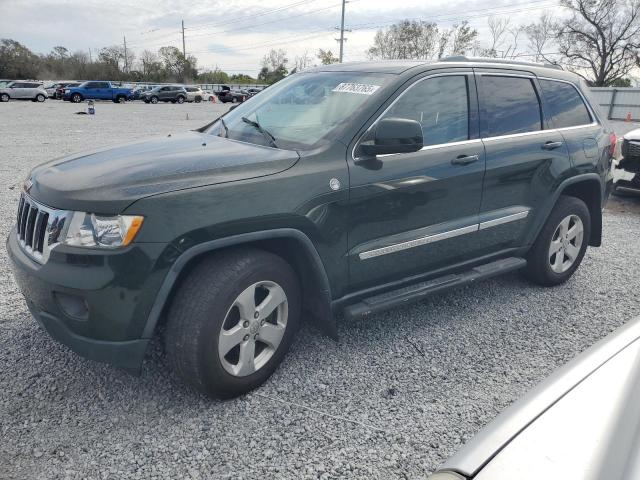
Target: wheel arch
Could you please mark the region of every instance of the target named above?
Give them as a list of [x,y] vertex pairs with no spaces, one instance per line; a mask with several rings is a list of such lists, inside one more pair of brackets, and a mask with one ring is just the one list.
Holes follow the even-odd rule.
[[151,338],[174,294],[181,282],[197,262],[203,257],[233,248],[244,247],[254,247],[274,253],[289,262],[299,278],[303,295],[303,307],[323,332],[333,338],[337,338],[337,331],[331,308],[331,293],[329,281],[322,261],[315,247],[309,237],[298,229],[282,228],[241,234],[205,242],[192,247],[180,254],[167,274],[157,294],[146,323],[142,336],[144,338]]
[[595,173],[590,175],[582,175],[574,177],[576,181],[566,182],[561,185],[558,196],[562,195],[577,198],[585,202],[590,213],[591,223],[591,231],[588,245],[597,247],[601,246],[602,238],[602,185],[600,177]]

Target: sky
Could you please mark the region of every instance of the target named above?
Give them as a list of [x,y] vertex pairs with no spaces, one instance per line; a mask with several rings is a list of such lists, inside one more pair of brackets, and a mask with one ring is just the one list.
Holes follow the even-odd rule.
[[[263,56],[272,48],[285,50],[289,59],[308,54],[317,63],[315,56],[319,48],[332,50],[337,56],[341,8],[342,0],[128,0],[0,0],[0,38],[9,38],[19,41],[35,52],[46,53],[59,44],[73,51],[90,49],[94,55],[102,47],[123,43],[126,36],[127,47],[138,54],[145,49],[154,51],[163,46],[171,45],[182,48],[181,21],[184,20],[186,52],[197,56],[200,70],[219,68],[230,73],[244,73],[255,76],[259,70]],[[528,24],[547,12],[563,13],[555,0],[398,0],[348,0],[345,11],[345,28],[350,30],[346,35],[344,61],[366,60],[366,50],[371,46],[376,30],[403,19],[434,21],[444,28],[467,19],[480,33],[480,40],[485,44],[488,40],[487,20],[491,16],[509,18],[513,25]]]

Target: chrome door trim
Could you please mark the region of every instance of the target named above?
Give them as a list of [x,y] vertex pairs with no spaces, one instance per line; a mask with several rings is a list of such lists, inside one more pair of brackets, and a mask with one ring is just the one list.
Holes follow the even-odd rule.
[[452,238],[466,234],[476,232],[478,229],[478,224],[474,224],[468,226],[436,234],[429,235],[412,240],[383,247],[372,250],[361,252],[358,257],[363,260],[401,251],[435,242]]
[[526,210],[524,211],[502,217],[487,221],[481,222],[479,225],[479,230],[482,230],[511,222],[526,218],[528,215],[530,210]]
[[[467,145],[482,144],[481,139],[472,139],[470,140],[466,140],[460,141],[441,144],[431,145],[425,146],[416,152],[438,149],[448,147],[453,147]],[[382,158],[394,156],[399,155],[407,155],[407,153],[393,153],[387,154],[377,155],[378,158]]]
[[402,251],[436,242],[453,238],[478,231],[519,220],[526,218],[530,211],[529,209],[523,211],[475,224],[435,234],[428,235],[411,240],[398,243],[362,252],[358,254],[359,260],[364,260]]

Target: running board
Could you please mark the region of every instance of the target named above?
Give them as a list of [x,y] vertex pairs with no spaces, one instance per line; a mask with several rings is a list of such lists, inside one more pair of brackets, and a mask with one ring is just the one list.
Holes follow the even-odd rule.
[[367,298],[344,308],[344,316],[349,319],[363,318],[369,315],[421,300],[430,294],[451,288],[464,285],[525,267],[527,262],[522,258],[511,257],[482,265],[458,274],[451,274]]

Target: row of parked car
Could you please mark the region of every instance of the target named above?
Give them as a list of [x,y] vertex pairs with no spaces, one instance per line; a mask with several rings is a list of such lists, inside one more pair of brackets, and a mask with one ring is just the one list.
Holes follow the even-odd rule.
[[262,88],[251,88],[239,90],[235,90],[225,86],[218,92],[203,90],[197,86],[171,85],[141,85],[133,88],[119,85],[108,81],[61,82],[44,85],[40,82],[28,81],[12,81],[0,89],[0,101],[6,102],[12,99],[23,99],[44,102],[47,98],[58,99],[78,103],[88,100],[110,100],[116,103],[122,103],[133,100],[141,100],[147,103],[156,104],[160,102],[183,103],[187,102],[220,101],[224,103],[240,103],[260,92]]

